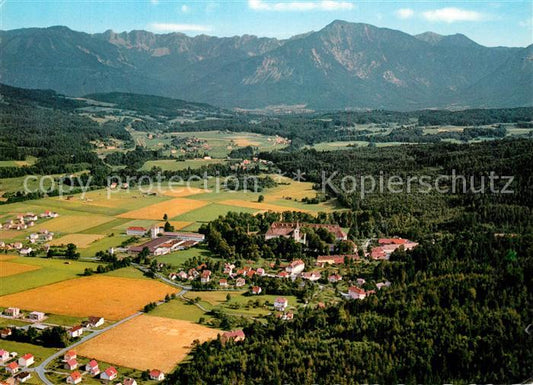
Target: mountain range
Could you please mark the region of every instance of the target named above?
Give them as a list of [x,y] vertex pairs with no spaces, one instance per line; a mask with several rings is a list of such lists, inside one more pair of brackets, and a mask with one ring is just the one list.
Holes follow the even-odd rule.
[[28,88],[50,89],[72,96],[109,92],[126,92],[164,96],[211,104],[227,108],[261,108],[274,105],[303,105],[315,109],[375,109],[412,110],[426,108],[514,107],[533,105],[533,45],[523,48],[485,47],[460,34],[444,36],[429,32],[414,36],[400,31],[365,24],[335,21],[322,29],[283,40],[247,35],[223,38],[203,35],[190,37],[181,33],[155,34],[147,31],[113,32],[90,34],[74,31],[66,27],[33,28],[0,31],[0,82],[14,86]]

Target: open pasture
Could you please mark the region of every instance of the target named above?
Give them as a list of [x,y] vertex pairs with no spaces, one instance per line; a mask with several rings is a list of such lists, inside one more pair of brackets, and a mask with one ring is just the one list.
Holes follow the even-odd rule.
[[183,170],[188,168],[195,169],[213,164],[219,164],[225,161],[222,159],[190,159],[182,161],[178,161],[174,159],[165,159],[163,160],[155,160],[146,162],[141,169],[143,171],[148,171],[155,167],[161,168],[164,171],[176,171]]
[[74,233],[83,231],[90,228],[104,224],[113,220],[113,217],[101,215],[82,214],[78,215],[67,215],[58,217],[41,223],[37,222],[33,231],[47,230],[52,232],[67,233]]
[[83,273],[86,268],[90,268],[95,269],[97,265],[91,262],[67,261],[55,259],[24,257],[11,257],[3,256],[11,264],[20,264],[23,266],[32,266],[36,268],[12,275],[2,277],[0,287],[0,295],[5,295],[20,292],[31,289],[78,277]]
[[141,315],[77,347],[78,355],[89,357],[93,357],[98,360],[141,370],[149,368],[157,368],[168,373],[189,354],[193,340],[198,340],[202,342],[216,337],[219,331],[187,321],[166,318],[147,315]]
[[93,315],[98,315],[108,319],[115,320],[121,319],[138,311],[149,302],[161,300],[166,294],[170,294],[176,290],[157,281],[123,278],[98,275],[65,281],[13,294],[0,297],[0,306],[14,306],[19,308],[36,310],[50,313],[80,317],[85,317]]
[[206,205],[206,202],[184,198],[176,198],[135,210],[119,215],[120,218],[145,219],[162,220],[164,214],[167,214],[169,218],[175,217]]
[[100,234],[69,234],[54,240],[50,242],[50,245],[55,246],[66,245],[70,243],[76,244],[78,248],[87,248],[93,243],[105,237],[104,235]]

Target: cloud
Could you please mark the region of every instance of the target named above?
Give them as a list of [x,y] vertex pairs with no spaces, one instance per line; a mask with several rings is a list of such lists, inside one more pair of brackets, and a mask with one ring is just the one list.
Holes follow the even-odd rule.
[[158,32],[208,32],[212,30],[210,26],[194,24],[185,24],[163,23],[153,23],[149,26],[152,31]]
[[485,15],[479,12],[467,10],[451,7],[447,8],[444,8],[426,11],[422,13],[424,18],[429,21],[442,22],[451,23],[461,21],[480,21],[486,19]]
[[530,29],[533,27],[533,20],[531,19],[526,19],[524,20],[519,22],[519,26]]
[[355,9],[355,3],[348,1],[335,1],[331,0],[313,1],[300,1],[269,3],[260,0],[248,0],[248,5],[250,9],[258,11],[309,11],[318,10],[327,11],[350,10]]
[[159,0],[150,0],[151,4],[156,5],[159,3]]
[[398,9],[395,13],[398,18],[403,19],[407,19],[411,18],[414,14],[414,12],[412,9],[408,8],[401,8],[403,9]]
[[181,6],[180,9],[182,13],[187,13],[192,9],[189,6],[184,4],[184,5]]

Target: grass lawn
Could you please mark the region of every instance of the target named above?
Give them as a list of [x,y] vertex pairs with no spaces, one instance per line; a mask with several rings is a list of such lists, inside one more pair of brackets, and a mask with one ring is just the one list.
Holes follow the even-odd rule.
[[169,254],[162,256],[158,256],[157,259],[158,262],[169,264],[173,266],[179,267],[186,261],[191,258],[196,256],[198,257],[202,256],[203,257],[212,257],[211,252],[204,248],[194,247],[189,249],[179,251]]
[[222,159],[193,159],[182,161],[178,161],[174,159],[167,159],[163,160],[159,160],[147,161],[140,170],[149,171],[154,167],[158,167],[165,171],[174,171],[183,170],[188,168],[195,169],[212,164],[219,164],[225,161]]
[[87,262],[69,261],[67,265],[65,260],[41,258],[21,257],[17,257],[9,260],[9,262],[26,264],[40,267],[40,269],[27,272],[2,278],[2,283],[0,286],[0,295],[4,295],[18,292],[78,277],[87,268],[91,268],[95,269],[97,265],[91,262]]
[[17,352],[19,357],[27,353],[33,354],[35,358],[35,364],[32,366],[37,366],[45,359],[49,356],[55,353],[58,349],[51,348],[47,348],[40,346],[31,344],[12,341],[6,340],[0,340],[0,349],[6,350],[10,352]]
[[203,318],[207,320],[211,318],[211,317],[207,315],[199,308],[193,304],[188,303],[178,298],[159,306],[155,309],[149,313],[150,315],[175,319],[195,322],[199,322],[199,319],[203,317]]
[[143,273],[134,267],[131,266],[123,268],[104,273],[104,275],[115,277],[127,278],[142,279],[152,279],[143,275]]
[[171,219],[178,221],[185,222],[191,222],[206,223],[226,214],[231,211],[236,212],[243,212],[254,213],[258,211],[257,209],[252,209],[241,207],[226,205],[215,203],[210,203],[205,206],[188,212]]
[[62,315],[52,314],[47,315],[48,318],[45,321],[45,323],[53,324],[63,326],[71,326],[79,325],[84,321],[86,321],[86,318],[77,317]]

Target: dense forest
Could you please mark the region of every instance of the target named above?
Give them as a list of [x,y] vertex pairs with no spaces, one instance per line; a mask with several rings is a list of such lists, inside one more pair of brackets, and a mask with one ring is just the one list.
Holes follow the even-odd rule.
[[[285,213],[283,219],[336,223],[349,228],[351,239],[392,235],[403,235],[419,241],[420,245],[412,251],[397,250],[388,261],[374,262],[374,278],[392,281],[391,287],[363,300],[348,300],[322,309],[303,307],[290,323],[271,317],[266,324],[257,322],[244,326],[246,340],[235,343],[216,340],[196,345],[192,359],[179,367],[167,380],[167,384],[298,384],[417,383],[514,383],[528,380],[533,366],[532,335],[525,332],[533,317],[533,239],[531,173],[533,144],[525,139],[466,145],[438,144],[324,153],[309,151],[263,154],[288,173],[303,168],[310,180],[320,183],[320,170],[339,171],[339,177],[352,173],[415,175],[431,172],[435,175],[455,170],[469,174],[487,174],[491,171],[515,177],[513,194],[438,193],[426,194],[371,194],[362,199],[358,194],[327,194],[343,201],[351,210],[309,217],[305,214]],[[312,263],[312,254],[289,240],[264,241],[261,235],[271,222],[280,218],[274,214],[230,214],[203,227],[210,248],[214,254],[228,260],[257,257],[290,259],[299,256]],[[269,288],[277,292],[288,293],[291,286]]]

